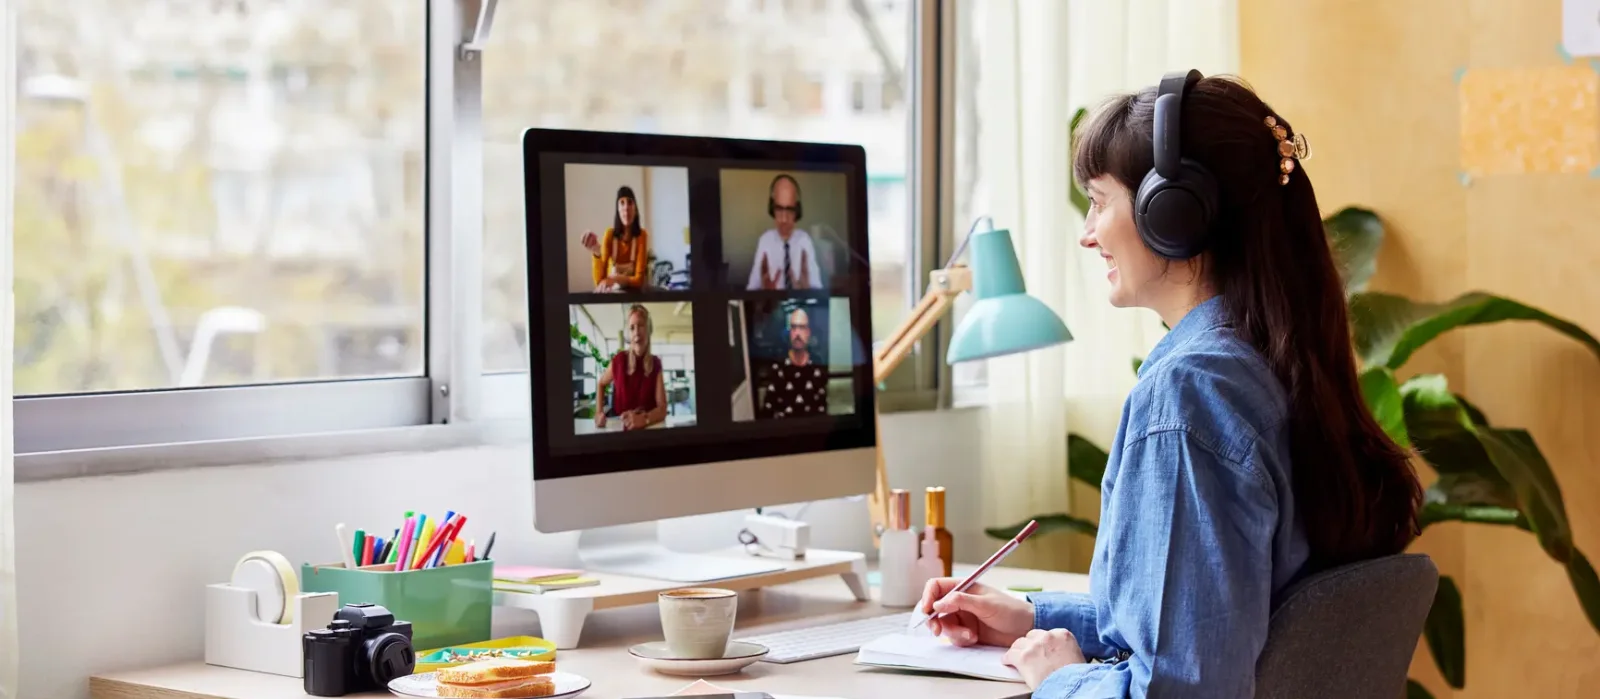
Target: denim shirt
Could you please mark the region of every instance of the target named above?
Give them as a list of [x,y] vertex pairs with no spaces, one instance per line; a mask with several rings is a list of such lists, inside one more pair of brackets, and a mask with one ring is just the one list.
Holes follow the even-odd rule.
[[1034,694],[1035,699],[1208,698],[1247,699],[1254,695],[1255,666],[1267,634],[1269,613],[1280,592],[1300,574],[1310,550],[1295,514],[1288,446],[1287,401],[1284,389],[1257,352],[1232,331],[1218,296],[1187,313],[1152,350],[1124,407],[1102,483],[1101,521],[1091,566],[1089,594],[1034,593],[1037,628],[1072,631],[1090,663],[1069,665],[1046,677]]

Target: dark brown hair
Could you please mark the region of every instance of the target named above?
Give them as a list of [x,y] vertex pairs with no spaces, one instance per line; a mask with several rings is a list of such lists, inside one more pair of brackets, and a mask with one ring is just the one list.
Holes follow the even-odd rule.
[[[1215,176],[1219,189],[1218,218],[1208,250],[1198,261],[1214,286],[1235,331],[1261,354],[1287,393],[1289,404],[1290,455],[1295,504],[1309,541],[1314,570],[1401,552],[1417,534],[1416,515],[1422,492],[1406,452],[1388,437],[1367,409],[1360,390],[1342,284],[1327,242],[1312,183],[1299,167],[1281,184],[1279,143],[1263,120],[1270,115],[1293,133],[1293,127],[1238,79],[1212,76],[1200,80],[1184,97],[1180,138],[1183,157],[1197,161]],[[1110,99],[1080,130],[1073,171],[1079,183],[1107,174],[1133,193],[1153,164],[1152,128],[1156,91],[1154,87]]]

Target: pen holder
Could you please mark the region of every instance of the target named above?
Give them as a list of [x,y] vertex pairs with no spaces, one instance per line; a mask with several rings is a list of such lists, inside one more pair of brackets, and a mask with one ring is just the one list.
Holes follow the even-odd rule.
[[308,591],[336,592],[342,604],[370,603],[382,606],[394,613],[396,620],[411,622],[414,648],[435,648],[479,642],[491,638],[492,588],[493,560],[395,572],[392,564],[378,564],[348,570],[340,563],[302,566],[301,588]]
[[206,594],[205,662],[209,664],[299,678],[303,676],[303,655],[302,636],[311,629],[326,628],[338,608],[339,597],[336,593],[324,592],[297,595],[287,603],[292,610],[292,621],[285,624],[271,623],[257,619],[257,591],[224,583],[207,585]]

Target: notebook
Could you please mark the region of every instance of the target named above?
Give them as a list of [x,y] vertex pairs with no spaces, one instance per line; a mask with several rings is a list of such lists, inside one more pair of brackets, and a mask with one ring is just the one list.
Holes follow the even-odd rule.
[[559,590],[600,585],[600,580],[593,578],[571,577],[563,578],[545,579],[539,582],[529,583],[518,583],[499,580],[494,581],[493,588],[497,590],[532,593],[536,594]]
[[581,575],[582,571],[570,569],[550,568],[534,566],[515,566],[501,565],[497,563],[493,571],[494,580],[521,583],[536,583],[550,580],[576,577]]
[[943,638],[929,635],[891,634],[868,642],[859,649],[856,664],[900,669],[942,672],[990,680],[1017,682],[1023,681],[1016,669],[1006,665],[1002,661],[1007,649],[993,646],[980,646],[958,647]]

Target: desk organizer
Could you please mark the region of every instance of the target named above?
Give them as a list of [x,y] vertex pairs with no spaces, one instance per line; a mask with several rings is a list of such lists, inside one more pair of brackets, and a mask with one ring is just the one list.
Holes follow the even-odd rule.
[[428,649],[479,642],[490,638],[493,601],[492,579],[493,560],[395,572],[391,563],[347,569],[340,563],[303,566],[300,577],[303,590],[321,592],[336,592],[342,604],[372,603],[385,607],[399,620],[411,622],[413,648]]

